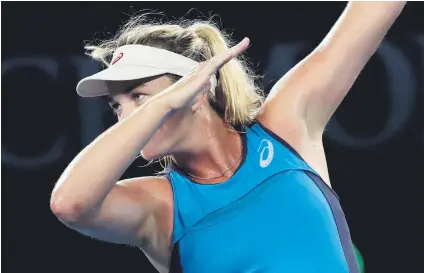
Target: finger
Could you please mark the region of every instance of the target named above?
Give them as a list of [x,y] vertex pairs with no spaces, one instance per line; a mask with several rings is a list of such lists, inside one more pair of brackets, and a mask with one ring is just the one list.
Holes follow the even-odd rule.
[[249,38],[244,38],[241,42],[224,52],[212,58],[210,62],[205,69],[206,70],[211,74],[213,74],[218,70],[224,65],[232,59],[245,51],[248,47],[250,42]]

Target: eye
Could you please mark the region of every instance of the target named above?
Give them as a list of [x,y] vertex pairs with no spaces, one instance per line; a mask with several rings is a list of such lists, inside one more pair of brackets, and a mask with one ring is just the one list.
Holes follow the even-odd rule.
[[145,95],[140,93],[133,93],[132,96],[133,101],[137,104],[140,104],[145,97]]

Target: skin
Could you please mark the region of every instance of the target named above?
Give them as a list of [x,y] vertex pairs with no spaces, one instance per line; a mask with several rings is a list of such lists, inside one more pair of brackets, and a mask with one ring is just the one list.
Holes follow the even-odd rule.
[[[227,180],[238,166],[237,158],[241,150],[241,141],[238,134],[230,130],[211,109],[204,94],[208,89],[208,78],[229,60],[247,48],[249,42],[244,40],[240,44],[210,61],[200,65],[195,73],[175,83],[166,76],[150,79],[133,87],[120,87],[110,95],[117,110],[119,122],[99,137],[79,154],[64,172],[53,190],[51,201],[51,209],[62,222],[84,234],[112,242],[139,246],[160,272],[167,272],[171,249],[171,238],[173,222],[173,197],[169,181],[162,177],[142,177],[116,182],[141,150],[147,160],[171,154],[175,157],[178,165],[187,172],[203,178],[224,172],[230,166],[235,166],[221,178],[210,181],[198,180],[199,183],[218,183]],[[341,102],[403,8],[405,2],[354,2],[349,5],[327,36],[315,50],[285,75],[274,87],[266,100],[263,113],[258,119],[269,129],[285,140],[330,184],[322,139],[324,127]]]
[[[165,123],[159,129],[144,147],[141,152],[146,161],[160,158],[166,155],[173,155],[179,167],[198,176],[205,177],[216,175],[216,170],[226,169],[230,165],[234,165],[234,154],[237,158],[242,148],[242,143],[238,133],[231,130],[228,126],[212,109],[206,99],[197,111],[193,111],[190,107],[176,113]],[[175,83],[174,78],[167,76],[160,76],[144,80],[140,83],[129,83],[128,86],[137,85],[133,88],[126,89],[126,86],[117,86],[109,96],[109,104],[116,114],[118,118],[118,122],[124,119],[135,111],[139,106]],[[199,183],[215,183],[220,180],[199,180]],[[231,177],[231,171],[226,177]],[[122,90],[128,91],[130,92],[122,92]]]

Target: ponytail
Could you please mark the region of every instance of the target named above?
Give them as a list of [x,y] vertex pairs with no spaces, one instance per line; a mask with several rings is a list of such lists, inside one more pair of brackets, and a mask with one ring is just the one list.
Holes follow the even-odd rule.
[[[261,90],[255,86],[255,77],[253,72],[248,67],[246,61],[239,57],[230,61],[220,69],[218,77],[218,85],[214,99],[219,108],[224,110],[224,118],[230,125],[237,126],[251,123],[257,116],[262,108],[263,100],[263,94]],[[205,58],[209,59],[227,50],[231,45],[225,35],[222,34],[219,29],[209,23],[195,23],[189,27],[194,33],[208,45],[208,52],[205,52]]]

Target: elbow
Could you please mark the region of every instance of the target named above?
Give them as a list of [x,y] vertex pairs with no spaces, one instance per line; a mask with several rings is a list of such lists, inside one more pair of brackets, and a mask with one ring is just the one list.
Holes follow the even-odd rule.
[[67,224],[72,225],[73,225],[81,220],[83,213],[83,206],[80,204],[71,200],[66,200],[66,199],[59,196],[60,197],[52,197],[50,201],[50,208],[53,213],[58,219]]

